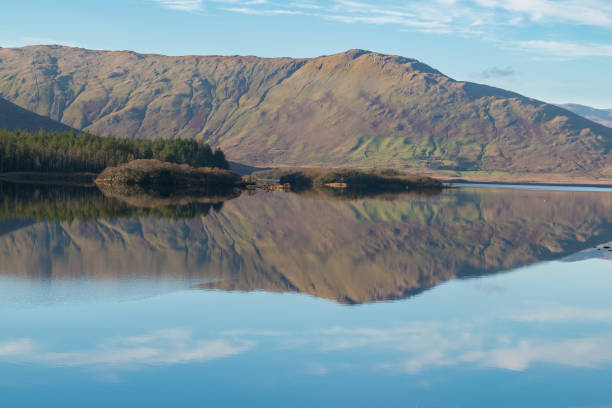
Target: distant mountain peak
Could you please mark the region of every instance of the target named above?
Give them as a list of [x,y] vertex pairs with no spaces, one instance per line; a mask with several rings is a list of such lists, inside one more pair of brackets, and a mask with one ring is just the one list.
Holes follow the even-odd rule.
[[567,104],[557,105],[559,106],[581,116],[605,126],[612,128],[612,109],[600,109],[591,107],[584,105],[571,103]]

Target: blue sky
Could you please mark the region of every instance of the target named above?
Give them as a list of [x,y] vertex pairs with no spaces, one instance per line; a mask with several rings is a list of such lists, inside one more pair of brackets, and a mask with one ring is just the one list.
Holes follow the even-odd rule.
[[204,54],[312,57],[359,48],[416,58],[456,79],[490,84],[553,103],[579,103],[602,108],[612,108],[612,0],[442,0],[420,1],[398,0],[311,0],[305,1],[247,0],[43,0],[3,0],[0,46],[5,47],[53,43],[98,49],[130,50],[174,55]]

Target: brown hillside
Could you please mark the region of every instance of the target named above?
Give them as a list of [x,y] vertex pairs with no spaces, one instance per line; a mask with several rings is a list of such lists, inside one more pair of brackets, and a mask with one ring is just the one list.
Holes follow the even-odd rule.
[[454,80],[416,60],[359,50],[311,59],[203,56],[172,57],[121,52],[96,51],[56,46],[37,46],[0,50],[0,95],[24,107],[74,127],[105,135],[142,138],[165,137],[197,137],[223,148],[231,159],[253,165],[307,165],[425,167],[442,169],[556,173],[595,176],[612,176],[612,130],[560,108],[496,88]]

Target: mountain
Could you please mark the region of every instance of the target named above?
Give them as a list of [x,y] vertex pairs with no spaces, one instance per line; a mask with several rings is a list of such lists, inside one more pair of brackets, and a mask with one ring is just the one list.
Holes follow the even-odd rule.
[[255,166],[288,165],[362,166],[499,171],[518,173],[550,173],[612,177],[612,130],[561,108],[500,89],[473,83],[457,81],[414,59],[360,50],[308,59],[274,58],[269,59],[250,56],[170,56],[142,54],[126,51],[98,51],[58,46],[35,46],[13,49],[0,49],[0,96],[29,109],[73,127],[97,134],[131,138],[192,137],[204,140],[223,149],[231,160]]
[[588,119],[601,124],[608,127],[612,127],[612,109],[599,109],[577,104],[565,104],[559,106],[575,113]]
[[599,243],[612,241],[612,198],[608,194],[596,192],[460,188],[429,196],[411,195],[370,199],[333,199],[325,196],[270,193],[244,194],[221,205],[186,208],[182,211],[133,209],[100,194],[95,188],[62,190],[56,187],[3,187],[0,182],[0,275],[44,280],[91,279],[110,281],[114,286],[127,285],[131,277],[149,282],[180,281],[186,286],[206,289],[303,293],[348,304],[405,298],[452,279],[487,275],[546,260],[562,259]]
[[20,107],[4,99],[0,98],[0,129],[7,129],[12,130],[21,129],[33,132],[40,130],[64,131],[71,130],[70,127],[54,120],[34,113]]

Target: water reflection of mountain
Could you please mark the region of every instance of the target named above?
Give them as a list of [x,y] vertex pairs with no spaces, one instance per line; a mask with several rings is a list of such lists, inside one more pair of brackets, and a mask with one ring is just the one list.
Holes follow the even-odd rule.
[[145,277],[149,279],[175,277],[193,282],[210,282],[199,286],[206,289],[288,291],[305,293],[346,303],[357,303],[403,298],[450,279],[491,274],[543,260],[560,259],[601,242],[612,241],[612,193],[494,189],[460,189],[447,191],[437,196],[406,196],[395,199],[369,199],[337,200],[283,193],[245,195],[225,203],[221,211],[175,219],[136,214],[132,217],[83,221],[49,221],[43,222],[4,220],[13,224],[0,233],[0,261],[2,274],[45,279],[79,277],[106,279]]

